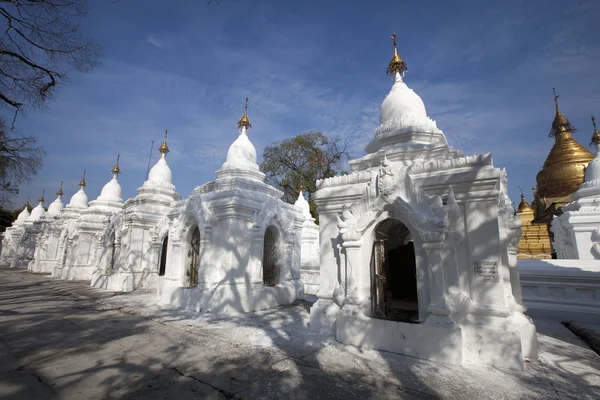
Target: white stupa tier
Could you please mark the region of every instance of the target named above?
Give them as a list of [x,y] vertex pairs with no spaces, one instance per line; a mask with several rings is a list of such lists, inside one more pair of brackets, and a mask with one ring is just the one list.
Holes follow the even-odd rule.
[[349,162],[352,169],[356,171],[379,165],[381,158],[385,155],[391,161],[401,161],[407,164],[428,159],[465,156],[462,152],[448,145],[445,135],[437,126],[436,122],[428,117],[424,103],[418,94],[406,85],[400,73],[396,72],[394,76],[394,84],[382,103],[380,111],[380,126],[376,128],[374,136],[370,143],[365,148],[366,156]]
[[31,215],[27,218],[26,222],[28,222],[32,223],[38,220],[45,215],[46,211],[44,207],[43,206],[43,198],[41,198],[37,206],[32,209]]
[[64,205],[62,201],[62,194],[56,196],[58,197],[49,205],[47,213],[51,216],[56,216],[60,215],[61,211],[64,207]]
[[17,218],[13,224],[13,226],[19,226],[23,224],[30,216],[30,213],[28,209],[28,202],[24,209],[20,212]]
[[111,172],[112,172],[112,179],[103,186],[100,196],[96,200],[89,202],[89,209],[100,210],[104,212],[119,212],[123,207],[122,190],[117,178],[120,173],[119,161],[119,157],[117,157],[117,161]]
[[596,144],[597,151],[596,155],[589,163],[585,171],[585,180],[576,192],[571,195],[573,201],[562,208],[563,213],[559,216],[554,216],[551,227],[553,234],[553,246],[559,259],[581,259],[596,260],[600,259],[600,247],[598,243],[600,239],[600,134],[596,128],[591,140]]
[[304,217],[308,220],[312,219],[313,222],[314,220],[310,212],[310,207],[308,202],[304,197],[302,190],[300,190],[298,198],[294,204],[295,206],[300,208]]
[[[158,161],[149,172],[148,177],[141,188],[138,188],[138,195],[136,199],[140,200],[144,199],[151,202],[157,202],[167,206],[179,197],[179,194],[175,192],[175,187],[172,183],[172,172],[166,161],[166,155],[169,151],[167,144],[167,132],[165,132],[165,137],[163,142],[159,149],[161,155]],[[161,210],[159,213],[162,214]]]
[[247,178],[255,180],[264,181],[265,176],[260,170],[257,161],[257,155],[255,147],[251,142],[247,134],[248,126],[239,126],[239,137],[233,142],[228,151],[226,160],[221,169],[217,171],[217,178],[234,177]]
[[70,201],[67,205],[66,207],[69,208],[84,209],[88,208],[88,197],[84,189],[84,186],[80,186],[80,189],[71,197]]

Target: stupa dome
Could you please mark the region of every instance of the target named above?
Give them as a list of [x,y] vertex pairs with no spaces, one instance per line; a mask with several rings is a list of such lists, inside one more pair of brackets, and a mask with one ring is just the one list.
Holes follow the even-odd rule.
[[60,197],[57,197],[50,205],[48,209],[48,214],[51,215],[59,215],[64,206],[63,202],[62,202]]
[[77,192],[72,196],[68,205],[71,207],[82,208],[87,208],[88,206],[88,197],[84,190],[84,186],[81,186],[79,191]]
[[223,165],[223,168],[237,168],[258,170],[257,157],[255,146],[250,141],[246,133],[246,127],[241,127],[239,137],[233,142],[228,151],[226,161]]
[[24,208],[19,214],[14,224],[19,225],[23,224],[23,223],[30,215],[30,213],[28,209],[29,205],[29,204],[28,200],[25,204]]
[[152,183],[163,184],[172,184],[172,173],[166,161],[166,154],[170,151],[167,144],[167,136],[169,132],[165,131],[165,136],[163,142],[159,148],[159,152],[161,153],[161,157],[157,163],[153,166],[149,173],[147,181]]
[[43,206],[41,200],[40,203],[32,210],[31,214],[27,220],[30,221],[35,221],[39,220],[42,216],[44,216],[46,212]]
[[121,195],[122,191],[121,187],[117,179],[117,174],[115,173],[112,178],[109,182],[105,184],[98,199],[99,200],[118,201],[118,202],[122,201]]
[[254,170],[258,171],[259,169],[257,162],[256,150],[254,146],[250,141],[247,135],[247,131],[251,126],[247,113],[248,102],[248,98],[246,98],[246,104],[244,112],[242,116],[238,122],[239,134],[238,138],[233,142],[228,151],[226,161],[223,165],[222,169],[229,169],[233,168]]
[[304,197],[302,190],[300,190],[298,198],[294,204],[295,206],[300,208],[305,218],[308,219],[312,218],[312,216],[310,212],[310,207],[308,202]]
[[529,212],[533,212],[533,209],[526,200],[523,194],[521,194],[521,201],[519,205],[518,206],[517,213]]
[[164,157],[161,157],[157,163],[153,166],[149,173],[148,177],[148,181],[156,183],[165,183],[172,184],[172,173]]
[[537,186],[537,197],[542,198],[559,198],[569,196],[577,190],[584,180],[584,169],[592,159],[594,157],[592,153],[572,138],[572,134],[575,130],[568,120],[560,111],[557,100],[558,96],[555,96],[555,102],[556,112],[551,131],[549,135],[555,137],[555,142],[541,170],[536,176]]
[[380,113],[380,124],[383,125],[394,120],[400,120],[405,118],[424,119],[428,119],[423,99],[404,83],[402,78],[398,72],[395,77],[395,82],[391,90],[382,103]]

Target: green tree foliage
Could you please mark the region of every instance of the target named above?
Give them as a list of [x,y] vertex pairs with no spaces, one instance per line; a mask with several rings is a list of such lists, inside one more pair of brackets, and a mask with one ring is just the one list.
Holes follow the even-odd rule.
[[12,224],[16,219],[18,215],[22,210],[22,209],[15,210],[11,211],[4,208],[0,207],[0,232],[4,232],[5,231],[7,227],[11,226]]
[[264,149],[261,169],[266,175],[266,182],[284,191],[283,200],[292,203],[297,199],[301,185],[309,194],[309,203],[313,217],[318,221],[318,216],[315,205],[310,195],[316,191],[316,181],[345,173],[343,169],[348,158],[347,147],[347,142],[338,137],[330,138],[320,132],[309,132],[269,145]]

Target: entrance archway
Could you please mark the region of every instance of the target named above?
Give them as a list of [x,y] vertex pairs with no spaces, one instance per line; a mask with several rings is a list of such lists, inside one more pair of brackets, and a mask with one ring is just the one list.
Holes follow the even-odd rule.
[[160,276],[164,276],[166,271],[167,252],[168,246],[168,236],[167,234],[163,240],[163,242],[161,248],[161,254],[159,264],[159,271],[158,275]]
[[108,267],[108,271],[111,272],[114,270],[115,258],[116,251],[115,240],[115,233],[112,233],[109,240],[109,245],[110,257]]
[[191,237],[190,242],[189,248],[187,256],[188,260],[188,267],[187,271],[188,281],[189,286],[197,286],[198,282],[198,275],[200,260],[200,232],[198,227],[196,227],[193,232]]
[[277,284],[279,279],[279,272],[278,259],[280,235],[278,229],[274,226],[270,225],[266,230],[264,238],[263,261],[263,284],[266,286],[273,286]]
[[371,261],[372,307],[373,317],[413,323],[418,322],[418,304],[416,270],[416,262],[414,244],[409,230],[401,221],[394,219],[386,219],[379,224],[374,231],[373,251]]

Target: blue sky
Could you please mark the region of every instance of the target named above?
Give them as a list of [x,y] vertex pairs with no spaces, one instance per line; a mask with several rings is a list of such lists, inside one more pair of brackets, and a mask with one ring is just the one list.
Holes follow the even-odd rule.
[[215,172],[224,163],[228,147],[238,137],[236,123],[243,111],[244,97],[250,97],[249,114],[253,127],[248,133],[260,156],[266,144],[311,130],[347,137],[352,157],[360,157],[378,125],[379,106],[393,84],[384,72],[392,53],[389,37],[392,32],[398,33],[398,50],[410,68],[404,80],[423,98],[430,116],[444,132],[450,144],[469,154],[493,153],[495,166],[508,169],[510,196],[518,204],[520,184],[531,202],[531,187],[554,141],[547,136],[554,114],[552,86],[559,92],[562,111],[578,129],[575,138],[586,147],[592,134],[591,113],[600,117],[600,36],[597,29],[600,18],[600,1],[447,1],[223,0],[207,5],[206,1],[122,0],[96,0],[82,28],[103,47],[103,63],[89,75],[72,74],[68,85],[62,87],[45,111],[31,110],[17,121],[20,132],[36,134],[48,153],[42,171],[22,188],[13,204],[20,207],[29,195],[35,201],[44,188],[50,201],[63,180],[66,203],[77,188],[83,169],[87,169],[88,197],[95,200],[109,176],[118,152],[121,156],[123,198],[133,197],[145,178],[151,139],[157,140],[151,164],[158,160],[157,148],[165,129],[169,129],[169,162],[177,190],[185,197],[195,187],[215,178]]

